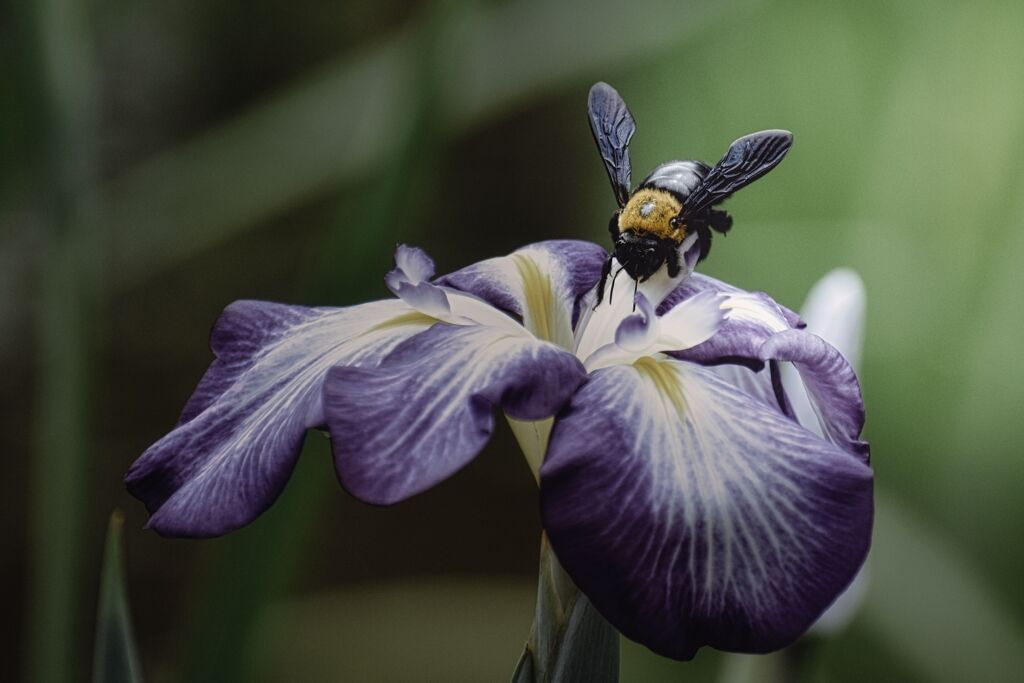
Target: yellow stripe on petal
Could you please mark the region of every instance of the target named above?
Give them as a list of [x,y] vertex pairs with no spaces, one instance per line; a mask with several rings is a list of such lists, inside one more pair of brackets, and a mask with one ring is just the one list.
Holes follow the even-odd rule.
[[551,274],[552,268],[542,268],[534,258],[540,254],[516,253],[510,256],[521,277],[524,302],[524,326],[533,334],[540,339],[552,342],[568,350],[572,348],[571,310],[561,296],[556,295],[552,287]]
[[428,326],[438,321],[436,319],[418,311],[410,311],[386,320],[366,330],[365,334],[375,331],[398,328],[407,325],[419,325]]
[[685,403],[677,373],[673,365],[667,359],[663,360],[649,356],[645,356],[636,361],[633,366],[640,374],[650,380],[655,386],[661,395],[671,403],[681,415],[685,409]]

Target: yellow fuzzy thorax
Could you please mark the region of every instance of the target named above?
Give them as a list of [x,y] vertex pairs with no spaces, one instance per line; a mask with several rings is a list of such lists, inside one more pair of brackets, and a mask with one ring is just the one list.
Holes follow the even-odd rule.
[[644,188],[632,195],[620,214],[618,224],[620,232],[632,230],[642,235],[646,234],[671,239],[678,244],[682,243],[685,236],[684,226],[677,228],[672,227],[670,221],[682,211],[682,204],[672,193],[663,190],[652,188]]

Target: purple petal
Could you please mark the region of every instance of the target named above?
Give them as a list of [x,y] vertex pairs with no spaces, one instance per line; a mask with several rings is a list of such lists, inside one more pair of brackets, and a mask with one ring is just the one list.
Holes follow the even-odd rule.
[[762,292],[748,292],[725,282],[701,273],[693,273],[689,278],[681,282],[679,286],[661,302],[658,308],[658,315],[662,314],[680,302],[691,297],[700,292],[709,291],[724,294],[753,294],[770,302],[776,311],[784,318],[788,327],[801,328],[805,326],[799,315],[785,307],[775,302],[766,294]]
[[414,309],[430,317],[439,318],[447,317],[451,312],[450,302],[443,289],[428,282],[413,284],[401,282],[393,290],[400,299]]
[[570,240],[556,240],[531,244],[507,256],[485,260],[440,278],[438,284],[471,293],[506,311],[519,317],[530,332],[543,339],[556,342],[568,348],[580,310],[580,299],[594,288],[600,276],[602,267],[608,255],[604,249],[593,243]]
[[[658,309],[664,313],[678,301],[687,301],[710,290],[724,294],[726,315],[716,334],[705,342],[690,349],[669,353],[673,357],[707,365],[739,364],[759,371],[767,360],[793,361],[806,387],[790,385],[796,406],[791,406],[777,368],[754,377],[752,383],[742,388],[760,398],[769,386],[776,397],[775,405],[786,414],[800,416],[805,427],[822,434],[845,450],[866,459],[869,452],[868,445],[859,439],[864,420],[864,410],[857,378],[847,362],[827,343],[803,330],[804,325],[798,316],[779,305],[764,293],[747,293],[709,277],[694,275],[682,284]],[[814,424],[809,424],[804,411],[796,412],[804,398],[804,387],[815,413]],[[790,372],[784,366],[781,373]],[[820,421],[821,431],[816,430]]]
[[866,302],[866,289],[864,283],[856,271],[848,268],[837,268],[828,273],[812,286],[801,310],[801,316],[807,323],[807,330],[816,334],[838,350],[854,369],[858,371],[863,343]]
[[767,652],[794,642],[852,579],[869,548],[872,514],[872,474],[865,464],[718,378],[710,369],[679,361],[646,359],[634,365],[600,370],[576,393],[556,421],[541,475],[542,519],[557,556],[577,584],[604,616],[625,635],[664,655],[687,660],[703,645],[740,652]]
[[401,244],[397,247],[394,258],[396,267],[385,276],[385,283],[392,292],[414,309],[432,317],[440,318],[447,316],[450,312],[449,302],[443,290],[428,281],[434,272],[434,264],[431,258],[421,249]]
[[202,412],[234,384],[237,379],[257,361],[259,350],[274,343],[284,331],[316,318],[321,312],[317,309],[263,301],[241,300],[233,303],[224,310],[214,325],[210,335],[210,347],[216,357],[183,409],[179,419],[179,425],[189,421]]
[[702,246],[698,240],[694,240],[685,250],[683,256],[683,261],[685,269],[692,274],[700,258],[702,251]]
[[312,308],[254,301],[239,301],[229,306],[214,327],[210,342],[217,357],[186,407],[178,426],[148,449],[130,468],[125,479],[130,492],[145,503],[151,515],[149,526],[165,535],[203,537],[225,534],[252,521],[276,499],[291,474],[307,428],[323,424],[322,384],[327,369],[338,362],[373,364],[403,340],[433,323],[398,301],[384,301],[344,309]]
[[658,308],[659,315],[663,315],[681,302],[705,292],[714,292],[724,295],[722,307],[726,315],[716,334],[705,342],[692,348],[671,355],[677,358],[709,365],[724,363],[739,363],[758,370],[763,364],[757,353],[762,344],[773,334],[787,329],[803,327],[803,323],[796,314],[779,305],[766,294],[759,292],[746,292],[710,277],[699,274],[694,274],[682,283]]
[[[827,274],[811,288],[800,314],[807,322],[807,331],[816,334],[836,349],[857,373],[862,350],[866,294],[864,284],[856,272],[848,269],[836,269]],[[801,424],[820,434],[825,433],[820,428],[818,414],[810,399],[797,369],[791,364],[784,364],[782,371],[782,379],[793,405],[794,412]]]
[[792,417],[792,411],[788,404],[788,398],[784,402],[780,400],[779,388],[773,384],[770,368],[766,367],[759,370],[753,370],[746,365],[730,364],[721,364],[708,367],[717,376],[754,399],[773,409]]
[[428,281],[432,278],[435,270],[434,262],[422,249],[401,244],[397,248],[394,256],[395,268],[385,276],[385,282],[392,291],[397,294],[396,287],[402,283],[406,283],[414,285]]
[[[804,415],[801,423],[816,432],[818,422],[822,423],[822,434],[842,448],[863,458],[868,458],[868,445],[858,438],[865,418],[858,380],[849,365],[833,348],[805,330],[800,318],[762,293],[747,293],[709,277],[694,275],[681,285],[658,310],[666,311],[674,302],[689,300],[710,290],[722,293],[726,298],[723,308],[727,315],[715,335],[704,343],[687,350],[669,353],[674,357],[707,365],[724,364],[739,364],[759,371],[767,360],[793,361],[804,383],[815,414],[814,424],[808,424]],[[776,368],[744,379],[754,382],[743,387],[749,394],[760,397],[769,386],[777,399],[773,403],[790,416],[800,405],[804,388],[793,385],[795,408],[791,405]]]
[[865,422],[865,414],[859,382],[852,368],[838,351],[818,336],[802,330],[789,330],[773,336],[762,345],[759,354],[762,360],[791,361],[799,373],[823,433],[833,443],[867,462],[869,455],[869,445],[859,438]]
[[635,298],[635,302],[638,312],[624,318],[615,332],[615,344],[624,349],[633,351],[646,349],[656,341],[658,329],[654,308],[644,295],[638,293]]
[[499,407],[515,420],[536,420],[553,416],[587,375],[576,357],[552,344],[492,327],[437,325],[399,345],[378,367],[334,367],[325,383],[326,413],[338,475],[346,489],[366,502],[389,505],[425,490],[453,474],[475,457],[490,437],[494,424],[493,407]]
[[396,267],[402,270],[412,283],[427,281],[433,277],[435,270],[434,262],[422,249],[401,244],[396,248],[395,259]]

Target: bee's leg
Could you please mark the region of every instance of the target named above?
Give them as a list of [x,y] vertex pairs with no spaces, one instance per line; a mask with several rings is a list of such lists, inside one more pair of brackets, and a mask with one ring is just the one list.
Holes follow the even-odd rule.
[[609,255],[608,259],[603,264],[597,291],[597,300],[593,308],[594,311],[603,301],[604,295],[604,291],[608,275],[610,274],[612,262],[612,255]]
[[617,242],[620,235],[618,220],[620,213],[618,210],[613,213],[608,225],[609,233],[613,242]]
[[732,223],[732,218],[726,211],[718,209],[710,209],[707,219],[707,224],[713,229],[721,233],[726,233],[731,229]]
[[667,273],[670,278],[674,278],[678,276],[681,269],[679,259],[678,251],[675,247],[666,252]]

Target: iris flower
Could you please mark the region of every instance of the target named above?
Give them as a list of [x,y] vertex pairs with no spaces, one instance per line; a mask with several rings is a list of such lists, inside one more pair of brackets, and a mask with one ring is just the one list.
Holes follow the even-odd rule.
[[[432,260],[421,250],[400,245],[386,283],[396,298],[343,308],[318,308],[245,300],[228,305],[211,334],[215,359],[185,407],[176,427],[148,449],[126,474],[127,487],[149,508],[151,529],[168,536],[219,536],[251,522],[280,495],[296,463],[307,428],[324,429],[330,436],[336,472],[343,487],[362,501],[382,505],[400,502],[447,479],[479,454],[493,432],[496,408],[507,417],[539,485],[542,522],[559,562],[602,615],[623,634],[670,658],[689,659],[703,644],[730,651],[765,652],[786,646],[802,634],[853,578],[868,551],[873,510],[868,445],[859,439],[865,416],[857,377],[840,352],[804,329],[799,317],[762,293],[749,293],[692,271],[701,250],[693,235],[679,247],[680,273],[671,279],[664,268],[638,287],[613,261],[613,278],[597,302],[597,284],[608,253],[588,242],[554,241],[532,244],[504,257],[489,259],[435,279]],[[813,430],[797,421],[782,379],[782,366],[791,367],[812,408]]]

